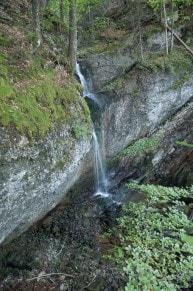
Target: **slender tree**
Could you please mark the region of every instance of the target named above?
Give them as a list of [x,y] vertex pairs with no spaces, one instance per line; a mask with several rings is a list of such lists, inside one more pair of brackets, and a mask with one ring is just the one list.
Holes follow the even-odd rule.
[[171,22],[171,30],[172,28],[171,36],[171,40],[170,51],[174,50],[173,49],[174,41],[173,28],[174,30],[174,5],[172,1],[171,8],[171,13],[172,17]]
[[32,10],[32,23],[34,35],[34,40],[33,45],[35,50],[36,49],[41,45],[42,41],[41,29],[40,22],[40,1],[38,0],[31,0]]
[[167,27],[168,23],[167,18],[166,7],[165,0],[162,0],[162,4],[163,10],[164,19],[165,35],[165,39],[166,51],[167,56],[169,52],[168,45],[168,31]]
[[76,62],[77,52],[77,5],[76,0],[70,0],[69,5],[69,39],[68,54],[70,61],[70,65],[72,72],[74,71]]
[[49,6],[50,0],[46,0],[46,8],[50,7]]
[[60,34],[61,33],[63,32],[64,24],[64,0],[60,0],[60,28],[59,26],[60,30]]

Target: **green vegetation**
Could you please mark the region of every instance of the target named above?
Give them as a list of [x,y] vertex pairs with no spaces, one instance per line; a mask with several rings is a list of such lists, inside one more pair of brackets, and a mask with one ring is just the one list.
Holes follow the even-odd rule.
[[[62,71],[57,72],[52,68],[42,68],[41,63],[36,60],[31,59],[29,62],[29,68],[25,69],[24,72],[19,70],[14,79],[14,83],[9,82],[7,78],[0,78],[0,88],[1,92],[0,99],[0,123],[4,126],[15,127],[19,132],[24,133],[31,137],[36,135],[41,136],[51,127],[56,120],[63,119],[66,123],[66,120],[73,119],[73,117],[77,115],[77,111],[70,110],[71,106],[75,106],[83,107],[82,120],[86,121],[89,115],[88,109],[82,101],[77,96],[77,90],[76,83],[71,82],[66,72]],[[4,70],[1,74],[1,76],[8,75],[9,66],[7,70],[5,65],[3,65]],[[14,73],[14,67],[11,73]]]
[[187,147],[192,148],[193,148],[193,144],[188,143],[185,141],[176,141],[176,144]]
[[73,130],[74,136],[75,134],[76,139],[79,139],[87,137],[88,133],[89,133],[88,128],[84,125],[82,125],[78,124],[74,126]]
[[153,36],[153,35],[162,33],[163,30],[161,26],[159,25],[155,25],[157,24],[151,25],[150,23],[150,25],[144,28],[143,35],[143,40],[149,40],[147,39]]
[[123,157],[128,156],[134,156],[138,154],[147,154],[152,151],[153,151],[158,148],[161,141],[161,136],[155,136],[157,135],[146,138],[143,138],[139,140],[137,140],[134,144],[130,145],[123,150],[116,156],[113,158],[112,158],[110,162],[111,166],[118,163],[117,162]]
[[190,77],[190,75],[193,71],[193,60],[192,56],[188,53],[186,51],[183,47],[179,47],[174,50],[168,55],[163,54],[162,52],[154,53],[148,53],[144,55],[144,59],[138,64],[144,69],[151,70],[157,72],[161,70],[166,70],[171,72],[175,75],[179,77],[182,83]]
[[10,43],[9,37],[8,36],[4,31],[0,31],[0,46],[9,47]]
[[124,149],[119,155],[121,156],[134,155],[140,153],[147,153],[149,151],[153,150],[159,146],[161,138],[160,136],[152,136],[154,137],[144,138],[137,141],[132,145]]
[[147,154],[153,151],[159,147],[162,137],[160,136],[155,136],[157,135],[146,138],[143,138],[136,141],[134,144],[130,145],[123,150],[117,155],[110,160],[109,164],[111,167],[117,165],[121,159],[122,158],[128,156],[133,157],[139,154]]
[[136,96],[136,97],[140,94],[141,90],[141,89],[137,84],[133,89],[131,93],[131,95]]
[[6,60],[3,54],[0,53],[0,76],[2,80],[2,78],[7,79],[8,77],[8,70],[6,62]]
[[[66,44],[64,47],[64,41],[67,37],[67,32],[64,25],[59,27],[60,20],[60,14],[59,1],[57,1],[57,7],[54,7],[54,1],[51,1],[52,6],[48,12],[44,7],[39,7],[41,18],[41,30],[49,32],[41,44],[41,46],[34,50],[32,44],[36,35],[32,28],[32,15],[28,13],[31,8],[31,3],[27,1],[17,5],[17,10],[23,16],[19,18],[15,14],[15,6],[12,10],[12,3],[7,7],[13,20],[13,24],[2,24],[3,32],[0,32],[0,45],[1,49],[0,56],[0,125],[9,128],[11,128],[31,138],[38,138],[43,136],[56,122],[61,121],[73,127],[78,123],[87,128],[87,132],[90,131],[90,113],[86,102],[78,96],[79,85],[70,75],[68,71],[68,58],[62,53],[55,52],[52,47],[56,47],[65,53],[66,49]],[[29,26],[24,25],[29,18]],[[61,28],[63,30],[61,37]]]
[[187,229],[193,229],[193,223],[189,220],[187,215],[182,210],[187,207],[183,201],[184,198],[192,197],[187,190],[183,189],[150,185],[140,185],[133,182],[127,187],[140,191],[144,194],[144,201],[137,203],[130,202],[124,209],[124,215],[117,220],[117,225],[109,232],[108,236],[116,238],[116,246],[109,250],[110,254],[107,257],[115,262],[119,271],[123,274],[127,282],[124,290],[131,291],[150,290],[154,291],[163,290],[178,290],[183,287],[187,288],[193,276],[193,237],[187,233]]
[[[173,4],[175,6],[180,5],[180,8],[184,7],[182,6],[190,5],[192,4],[192,0],[164,0],[165,4]],[[147,2],[150,4],[152,8],[156,10],[160,8],[163,2],[162,0],[148,0]]]
[[[3,126],[16,128],[20,132],[25,133],[29,136],[43,135],[53,124],[57,120],[62,119],[66,120],[74,117],[74,112],[68,109],[82,102],[76,99],[76,84],[70,79],[63,66],[63,74],[55,71],[54,66],[59,63],[63,64],[66,68],[70,65],[67,56],[67,44],[69,24],[68,19],[69,5],[62,1],[55,1],[51,0],[46,6],[44,2],[37,8],[40,13],[40,33],[45,32],[41,45],[34,50],[31,46],[37,36],[34,30],[33,23],[37,25],[36,21],[28,11],[32,8],[31,3],[23,2],[17,5],[17,10],[12,9],[13,25],[4,25],[0,37],[0,43],[2,50],[0,57],[0,88],[1,92],[0,101],[0,122]],[[116,20],[111,19],[104,15],[104,9],[112,8],[100,0],[90,1],[86,0],[77,2],[77,17],[82,31],[81,38],[82,45],[88,45],[87,39],[89,43],[89,47],[85,49],[85,53],[114,53],[128,35],[128,31],[121,25],[116,24]],[[188,79],[192,70],[192,60],[182,47],[167,56],[155,53],[144,55],[144,58],[139,67],[152,70],[168,69],[175,73],[178,79],[173,87],[179,86]],[[106,86],[106,89],[118,89],[122,87],[125,81],[124,79],[117,79]],[[144,28],[146,34],[160,29],[160,26],[150,24],[148,29]],[[159,1],[148,1],[153,8]],[[124,11],[125,5],[120,3],[119,12]],[[84,109],[85,116],[89,115],[87,108],[83,104]],[[138,93],[137,89],[133,92],[137,96]],[[23,25],[28,18],[27,26]],[[58,47],[58,51],[52,49]],[[19,18],[18,14],[24,16]],[[88,32],[88,36],[83,34]]]
[[120,79],[117,79],[113,81],[104,87],[103,90],[110,90],[115,89],[113,90],[120,89],[122,88],[124,83],[124,79],[122,78],[118,78]]

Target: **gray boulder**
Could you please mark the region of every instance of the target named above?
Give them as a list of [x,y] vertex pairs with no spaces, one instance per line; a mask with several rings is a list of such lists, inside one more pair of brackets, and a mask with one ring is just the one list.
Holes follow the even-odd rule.
[[85,158],[91,147],[90,141],[91,137],[90,134],[79,139],[75,138],[71,125],[58,125],[55,129],[51,130],[44,138],[31,144],[26,137],[2,128],[0,130],[0,195],[0,243],[2,244],[7,242],[13,238],[19,235],[26,230],[36,221],[43,217],[60,202],[65,198],[68,191],[79,178],[84,166]]

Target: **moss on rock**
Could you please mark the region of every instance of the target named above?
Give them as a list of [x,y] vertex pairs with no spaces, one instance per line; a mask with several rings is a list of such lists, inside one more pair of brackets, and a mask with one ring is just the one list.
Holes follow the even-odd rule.
[[[2,126],[13,127],[21,133],[24,133],[31,137],[44,135],[52,126],[54,122],[60,119],[64,119],[64,122],[75,117],[76,113],[72,108],[79,106],[83,108],[82,116],[81,117],[84,121],[89,119],[89,111],[84,102],[79,100],[80,99],[77,93],[77,86],[75,81],[71,80],[67,72],[61,67],[55,68],[51,66],[44,68],[43,69],[41,63],[44,59],[26,59],[24,71],[19,68],[18,73],[7,64],[7,60],[4,54],[0,59],[3,69],[0,79],[0,89],[1,93],[0,98],[0,122]],[[12,78],[10,74],[14,74]]]
[[133,157],[142,154],[147,154],[152,152],[159,148],[160,142],[161,144],[162,137],[157,135],[153,135],[153,136],[142,138],[138,140],[124,149],[118,154],[109,161],[109,165],[110,167],[115,165],[119,163],[124,157],[129,157],[127,156]]
[[[55,32],[50,31],[49,35],[45,36],[43,42],[39,48],[34,51],[32,47],[33,34],[31,24],[25,22],[25,16],[27,20],[30,16],[28,15],[29,9],[27,3],[22,12],[24,17],[19,19],[11,5],[8,10],[12,17],[12,22],[2,22],[0,25],[0,60],[0,126],[5,127],[25,135],[32,139],[41,137],[56,124],[63,123],[73,127],[76,122],[82,124],[86,127],[90,128],[90,113],[88,108],[79,96],[79,86],[67,70],[68,59],[65,55],[65,49],[57,39]],[[57,49],[57,54],[53,49],[53,43]],[[3,10],[7,15],[6,9]]]

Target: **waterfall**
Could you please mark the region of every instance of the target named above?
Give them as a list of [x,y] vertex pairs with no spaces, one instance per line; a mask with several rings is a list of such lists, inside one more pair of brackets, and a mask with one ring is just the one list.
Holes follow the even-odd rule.
[[80,66],[77,62],[76,65],[76,73],[78,76],[80,80],[80,82],[83,87],[83,97],[87,97],[85,96],[89,97],[90,94],[87,83],[84,77],[81,72],[80,67]]
[[75,68],[77,76],[79,77],[81,85],[83,86],[83,97],[87,97],[93,100],[99,105],[99,102],[96,97],[95,94],[92,93],[89,89],[88,84],[85,79],[81,71],[80,66],[77,62],[76,64],[76,68]]
[[[93,134],[93,156],[94,162],[95,182],[95,191],[94,195],[104,197],[108,197],[109,195],[108,191],[107,190],[108,182],[105,169],[104,158],[102,154],[101,146],[100,146],[96,132],[94,127]],[[83,87],[83,97],[87,97],[93,99],[94,102],[100,106],[100,104],[96,97],[94,93],[90,92],[88,85],[80,69],[80,66],[77,62],[76,67],[76,73],[80,80],[81,84]],[[101,142],[102,146],[104,144],[104,140]],[[102,138],[104,139],[104,133],[103,135],[102,133]]]
[[94,162],[95,180],[95,184],[96,190],[95,194],[97,197],[97,195],[105,197],[108,197],[109,195],[107,191],[108,181],[106,177],[106,173],[100,147],[98,141],[97,136],[95,130],[93,130],[93,142],[94,158]]

